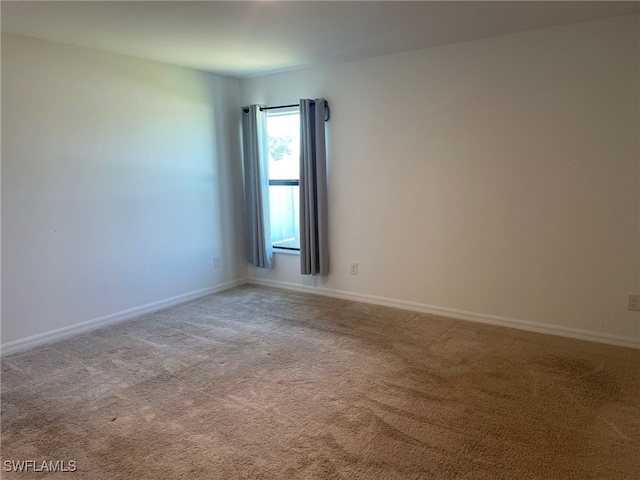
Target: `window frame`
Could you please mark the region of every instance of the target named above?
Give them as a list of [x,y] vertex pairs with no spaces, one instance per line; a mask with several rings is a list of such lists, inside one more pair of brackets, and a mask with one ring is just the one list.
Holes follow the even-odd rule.
[[[300,182],[299,177],[300,173],[298,167],[298,179],[269,179],[268,184],[270,186],[300,186]],[[269,116],[283,116],[297,113],[299,117],[300,109],[297,105],[296,107],[289,107],[283,108],[278,111],[267,112],[267,124]],[[272,247],[275,251],[280,250],[288,252],[286,253],[300,252],[300,247],[286,247],[274,245],[272,240]],[[268,127],[267,129],[267,140],[268,138]]]

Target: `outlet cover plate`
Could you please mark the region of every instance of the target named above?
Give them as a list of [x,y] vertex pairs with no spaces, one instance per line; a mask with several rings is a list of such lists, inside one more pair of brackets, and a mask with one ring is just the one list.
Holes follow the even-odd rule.
[[351,262],[350,265],[350,274],[353,275],[358,275],[358,263],[356,262]]
[[640,295],[629,295],[628,304],[628,310],[633,311],[640,311]]

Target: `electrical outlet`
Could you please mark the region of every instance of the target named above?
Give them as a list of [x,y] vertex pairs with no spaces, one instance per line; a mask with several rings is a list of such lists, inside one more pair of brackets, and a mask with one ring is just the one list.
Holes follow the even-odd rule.
[[640,295],[629,295],[628,304],[628,310],[633,311],[640,311]]
[[351,262],[350,265],[350,274],[353,275],[358,275],[358,263],[356,262]]
[[220,266],[220,257],[216,257],[218,256],[214,257],[214,268],[219,268]]

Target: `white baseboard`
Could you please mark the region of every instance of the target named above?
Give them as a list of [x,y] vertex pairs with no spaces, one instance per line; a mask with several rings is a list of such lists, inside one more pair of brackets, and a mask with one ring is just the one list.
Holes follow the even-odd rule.
[[82,333],[135,318],[139,316],[176,305],[245,284],[249,281],[245,278],[238,280],[224,283],[216,286],[195,291],[130,309],[47,332],[10,342],[0,345],[0,355],[4,356],[13,353],[29,348],[64,339]]
[[343,299],[397,308],[431,314],[444,316],[452,318],[542,333],[596,342],[640,349],[640,339],[560,326],[509,318],[417,303],[364,294],[329,289],[322,287],[314,287],[265,279],[250,278],[248,283],[252,284],[275,287]]
[[135,318],[139,316],[242,285],[247,283],[268,286],[367,303],[444,316],[457,319],[471,321],[584,340],[635,348],[640,348],[640,340],[632,337],[627,337],[540,323],[429,305],[352,292],[347,292],[319,287],[314,287],[278,281],[252,278],[238,280],[203,289],[87,321],[0,345],[0,355],[6,355],[26,349],[60,340],[82,333]]

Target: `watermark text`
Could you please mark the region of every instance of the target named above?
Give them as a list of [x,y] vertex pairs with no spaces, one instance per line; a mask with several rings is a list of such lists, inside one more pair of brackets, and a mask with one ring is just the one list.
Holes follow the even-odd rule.
[[63,461],[65,460],[5,460],[3,463],[3,469],[7,472],[64,472],[64,473],[77,471],[77,462],[74,460]]

